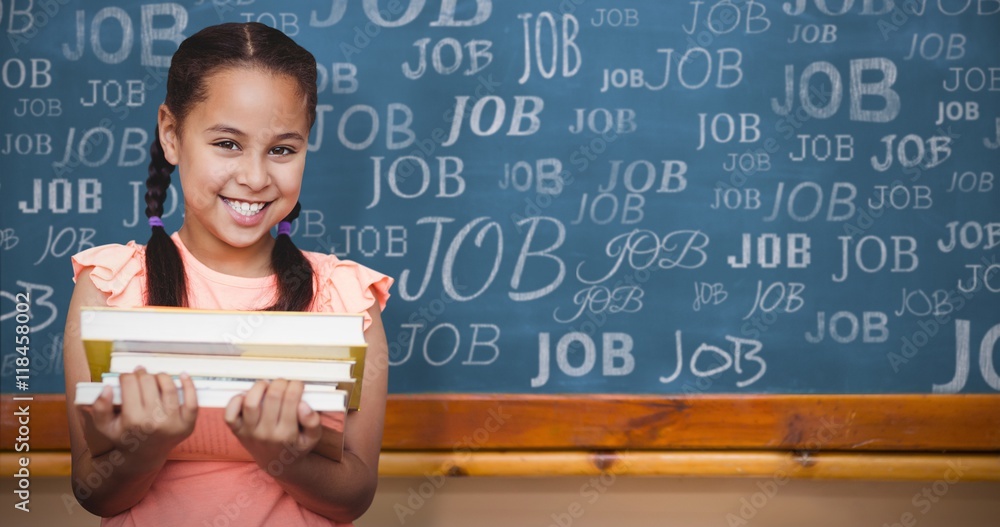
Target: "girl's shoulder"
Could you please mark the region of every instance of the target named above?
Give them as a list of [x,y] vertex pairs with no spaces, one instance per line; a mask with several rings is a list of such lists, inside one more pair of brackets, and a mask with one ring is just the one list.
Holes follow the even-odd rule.
[[145,246],[132,241],[125,244],[114,243],[95,246],[77,253],[71,256],[74,284],[85,269],[91,268],[90,279],[99,290],[109,294],[108,306],[133,307],[143,305],[143,290],[145,286]]
[[376,301],[383,311],[390,296],[389,290],[394,282],[394,278],[353,260],[342,259],[335,255],[302,250],[313,269],[315,290],[312,311],[329,312],[363,312],[365,317],[364,328],[368,327],[371,322],[371,316],[366,312]]

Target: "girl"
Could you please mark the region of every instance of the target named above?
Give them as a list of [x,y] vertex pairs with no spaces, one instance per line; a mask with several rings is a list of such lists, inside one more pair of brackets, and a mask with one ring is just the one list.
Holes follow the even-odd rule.
[[[295,248],[289,236],[290,224],[297,216],[309,132],[316,116],[316,59],[278,30],[256,23],[211,26],[182,41],[170,65],[165,103],[159,107],[156,134],[152,144],[146,200],[152,235],[145,246],[130,243],[96,246],[72,256],[75,286],[67,316],[65,375],[68,401],[74,400],[76,382],[90,380],[81,339],[71,337],[82,306],[176,306],[238,310],[297,310],[365,313],[365,335],[369,348],[360,411],[348,414],[344,458],[338,463],[310,452],[320,437],[319,415],[301,401],[302,382],[259,381],[244,395],[235,397],[225,410],[225,421],[256,462],[168,461],[168,452],[194,431],[198,409],[192,380],[183,375],[183,405],[170,376],[142,371],[121,375],[122,407],[115,413],[108,389],[93,406],[69,410],[74,493],[85,509],[105,518],[101,525],[306,526],[350,523],[368,509],[375,492],[385,404],[387,373],[374,365],[386,365],[387,346],[380,316],[394,279],[352,261]],[[184,224],[168,236],[159,218],[173,167],[178,167],[185,205]],[[289,441],[301,455],[287,456]],[[278,236],[273,239],[269,229],[278,224]]]

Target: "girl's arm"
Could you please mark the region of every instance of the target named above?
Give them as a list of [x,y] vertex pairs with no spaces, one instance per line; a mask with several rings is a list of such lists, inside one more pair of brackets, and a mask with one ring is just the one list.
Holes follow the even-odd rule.
[[95,287],[90,277],[91,269],[86,269],[78,276],[67,313],[64,341],[64,363],[69,431],[72,455],[72,475],[74,495],[80,504],[93,514],[106,517],[120,513],[138,503],[144,496],[166,460],[167,452],[193,431],[197,407],[195,389],[189,378],[184,380],[185,404],[179,406],[176,388],[168,375],[153,376],[147,373],[123,374],[121,379],[123,404],[121,412],[117,414],[111,404],[111,391],[107,389],[92,407],[78,407],[74,405],[76,382],[91,381],[87,360],[80,335],[80,307],[85,306],[106,306],[107,295]]
[[[302,384],[276,380],[265,386],[262,382],[243,396],[236,396],[227,409],[226,418],[263,470],[267,471],[295,500],[307,508],[336,522],[352,522],[366,512],[374,497],[378,479],[378,463],[381,446],[387,388],[388,348],[377,301],[367,310],[373,320],[365,332],[367,345],[364,379],[359,411],[349,412],[346,419],[343,458],[338,462],[313,453],[305,453],[287,463],[278,453],[286,448],[283,441],[291,440],[305,446],[307,451],[314,447],[319,437],[319,413],[305,410],[300,403]],[[247,417],[261,426],[254,426],[246,422]],[[281,462],[280,469],[274,463],[275,458]],[[299,432],[300,423],[305,430]]]

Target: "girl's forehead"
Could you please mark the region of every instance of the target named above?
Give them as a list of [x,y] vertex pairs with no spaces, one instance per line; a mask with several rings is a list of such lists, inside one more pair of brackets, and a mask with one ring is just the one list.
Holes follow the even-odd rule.
[[193,107],[189,116],[201,121],[224,121],[229,124],[244,123],[243,126],[258,129],[262,127],[291,128],[304,133],[308,132],[308,114],[307,99],[301,92],[294,78],[250,67],[225,68],[214,73],[205,78],[205,98]]
[[294,77],[283,73],[278,73],[261,68],[249,66],[232,66],[218,69],[205,76],[205,87],[208,96],[227,98],[233,93],[234,88],[244,88],[268,92],[272,97],[285,96],[296,99],[304,97]]

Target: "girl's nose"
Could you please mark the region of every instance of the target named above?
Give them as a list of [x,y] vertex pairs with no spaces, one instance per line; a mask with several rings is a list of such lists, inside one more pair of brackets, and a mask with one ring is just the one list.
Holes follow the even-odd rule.
[[269,176],[266,165],[263,161],[255,160],[249,160],[240,167],[237,176],[237,182],[248,187],[255,192],[261,190],[267,186],[269,182]]

